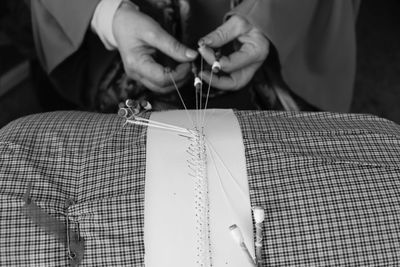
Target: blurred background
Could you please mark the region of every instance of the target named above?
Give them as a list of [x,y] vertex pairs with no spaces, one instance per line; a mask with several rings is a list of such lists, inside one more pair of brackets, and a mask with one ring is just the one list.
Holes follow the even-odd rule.
[[[396,0],[379,1],[375,0],[362,0],[357,26],[357,34],[358,52],[356,81],[351,112],[358,113],[370,113],[400,123],[400,1]],[[75,107],[63,99],[54,91],[35,58],[30,23],[29,12],[23,1],[2,1],[0,3],[0,127],[19,117],[34,113],[56,110],[63,110],[74,109]]]

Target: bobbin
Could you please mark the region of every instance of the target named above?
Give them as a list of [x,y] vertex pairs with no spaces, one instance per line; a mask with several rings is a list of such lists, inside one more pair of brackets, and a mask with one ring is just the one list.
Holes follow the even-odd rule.
[[221,50],[220,52],[219,50],[215,52],[215,60],[213,64],[212,65],[212,70],[214,73],[218,73],[221,69],[221,65],[219,61],[220,61],[221,55]]
[[219,61],[214,61],[214,63],[212,65],[212,72],[217,73],[221,70],[221,65]]
[[140,102],[140,106],[145,110],[147,110],[147,111],[152,109],[152,106],[149,101],[145,100],[141,100]]
[[132,115],[130,110],[127,108],[120,108],[118,111],[118,115],[121,117],[127,118],[132,116],[130,115]]
[[200,78],[196,76],[194,80],[194,87],[197,89],[202,86],[202,82]]

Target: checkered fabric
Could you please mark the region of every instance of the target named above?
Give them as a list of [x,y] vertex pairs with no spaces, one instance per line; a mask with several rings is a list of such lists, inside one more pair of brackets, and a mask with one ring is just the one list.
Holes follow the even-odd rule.
[[300,113],[256,112],[235,112],[241,125],[244,141],[251,202],[253,206],[262,206],[266,212],[263,240],[265,266],[400,266],[400,126],[386,120],[366,115],[344,115],[324,113]]
[[[325,113],[290,113],[284,112],[236,111],[236,115],[241,125],[245,147],[251,203],[265,208],[267,217],[264,226],[263,254],[266,266],[400,266],[400,126],[380,118],[362,115],[344,115]],[[62,214],[66,199],[74,199],[77,203],[68,209],[75,228],[78,224],[85,241],[85,253],[82,266],[144,266],[143,222],[146,132],[146,128],[130,125],[121,128],[124,121],[116,116],[77,112],[58,112],[26,117],[12,123],[0,131],[0,266],[68,266],[67,251],[63,244],[27,219],[21,212],[22,200],[29,181],[33,183],[31,198],[45,211],[61,221],[66,221]]]
[[144,208],[144,192],[146,132],[145,127],[122,126],[125,121],[114,115],[106,115],[72,112],[62,112],[27,117],[10,124],[0,131],[0,249],[0,266],[68,266],[67,249],[56,238],[48,234],[28,220],[20,211],[24,203],[22,199],[30,180],[32,184],[31,199],[49,214],[65,223],[65,217],[59,213],[64,211],[65,199],[74,199],[77,203],[69,208],[72,222],[79,223],[80,232],[85,241],[85,253],[82,266],[143,266],[144,250],[143,238]]

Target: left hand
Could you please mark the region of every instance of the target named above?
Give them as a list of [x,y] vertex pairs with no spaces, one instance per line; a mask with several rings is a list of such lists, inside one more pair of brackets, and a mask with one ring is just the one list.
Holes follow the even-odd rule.
[[[219,61],[223,72],[229,75],[221,76],[213,75],[211,86],[223,90],[239,90],[249,83],[255,73],[265,60],[269,52],[269,41],[258,28],[252,25],[244,18],[240,16],[234,15],[228,19],[225,23],[212,32],[200,39],[199,44],[200,45],[199,52],[208,64],[212,65],[215,60],[213,49],[217,49],[232,41],[237,40],[241,43],[241,48],[228,56],[222,56]],[[211,72],[203,71],[201,74],[202,79],[206,82],[210,81]]]

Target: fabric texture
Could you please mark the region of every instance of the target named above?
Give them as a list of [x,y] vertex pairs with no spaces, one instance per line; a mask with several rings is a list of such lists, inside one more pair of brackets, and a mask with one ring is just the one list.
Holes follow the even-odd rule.
[[29,182],[32,182],[31,199],[50,215],[64,222],[65,218],[62,214],[66,199],[74,199],[76,204],[69,208],[70,219],[75,228],[79,226],[81,235],[85,241],[85,253],[82,266],[141,266],[144,258],[143,231],[144,213],[144,192],[146,132],[145,127],[122,127],[124,121],[115,115],[103,115],[83,113],[54,113],[50,114],[27,117],[2,129],[0,136],[0,249],[0,266],[68,266],[67,250],[56,238],[46,233],[27,219],[20,210],[24,203],[22,200]]
[[363,115],[346,115],[321,113],[237,112],[243,135],[249,181],[250,198],[253,206],[262,206],[266,212],[263,240],[265,266],[396,266],[400,264],[400,206],[399,202],[400,184],[400,127],[394,123],[375,117]]
[[[387,120],[365,115],[346,115],[327,113],[304,113],[237,111],[236,115],[241,126],[245,149],[250,195],[252,206],[263,206],[266,212],[266,220],[263,225],[263,256],[266,266],[395,266],[400,264],[400,140],[400,126]],[[68,260],[66,247],[24,217],[20,210],[23,205],[23,197],[29,182],[33,182],[31,196],[37,205],[59,220],[66,220],[62,214],[65,200],[71,198],[77,202],[69,210],[72,225],[80,228],[80,232],[85,241],[85,254],[81,266],[143,266],[144,253],[143,236],[143,220],[146,132],[146,128],[127,125],[122,128],[124,121],[116,116],[74,112],[59,112],[26,117],[13,122],[0,130],[0,266],[67,266]]]

